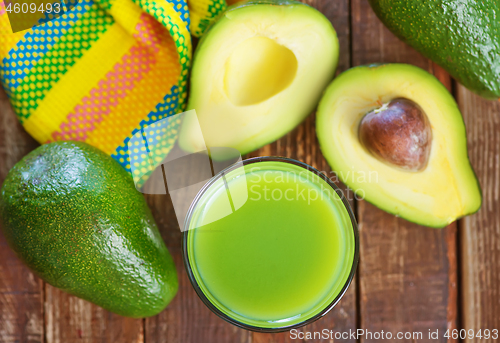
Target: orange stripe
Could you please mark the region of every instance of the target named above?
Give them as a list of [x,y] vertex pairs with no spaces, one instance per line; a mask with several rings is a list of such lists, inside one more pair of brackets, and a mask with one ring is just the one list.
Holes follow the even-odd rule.
[[107,115],[114,109],[142,79],[150,71],[152,66],[156,63],[155,55],[160,49],[160,41],[158,37],[158,25],[162,31],[161,25],[148,15],[143,13],[138,24],[135,26],[137,31],[134,37],[140,39],[121,59],[97,86],[91,90],[88,96],[84,97],[61,125],[59,130],[53,133],[50,141],[65,140],[83,140],[87,139],[89,133],[95,129],[96,125],[104,120]]
[[108,154],[112,154],[123,141],[140,123],[170,91],[171,87],[178,82],[181,70],[178,60],[175,43],[165,30],[164,32],[160,50],[156,56],[156,63],[149,72],[137,85],[106,117],[106,119],[97,125],[95,130],[88,134],[88,138],[85,141],[90,144],[99,147]]
[[73,112],[69,114],[65,122],[61,124],[60,130],[52,134],[52,141],[63,140],[85,140],[90,132],[95,129],[95,126],[102,121],[111,110],[118,105],[121,100],[126,97],[134,87],[151,69],[155,62],[154,57],[148,53],[148,49],[140,44],[136,44],[130,50],[122,59],[122,61],[114,66],[113,70],[107,74],[105,78],[98,83],[97,87],[91,90],[88,96],[84,97],[79,105],[76,106]]

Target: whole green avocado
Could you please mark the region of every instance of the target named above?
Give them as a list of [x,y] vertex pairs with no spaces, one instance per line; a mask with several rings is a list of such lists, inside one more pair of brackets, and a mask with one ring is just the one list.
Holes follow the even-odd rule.
[[500,97],[500,0],[424,0],[368,0],[377,15],[392,32],[424,55],[438,64],[467,88],[488,99],[496,99]]
[[152,316],[162,311],[176,294],[178,283],[174,262],[163,242],[156,224],[142,194],[137,191],[129,174],[113,159],[101,151],[85,143],[68,141],[47,144],[39,147],[27,155],[10,170],[1,190],[0,199],[0,215],[3,231],[10,246],[17,254],[37,275],[50,284],[120,315],[137,318]]

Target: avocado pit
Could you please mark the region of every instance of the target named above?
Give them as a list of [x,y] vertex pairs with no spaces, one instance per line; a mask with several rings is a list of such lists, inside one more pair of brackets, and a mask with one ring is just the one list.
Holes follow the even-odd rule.
[[417,172],[423,170],[427,165],[431,149],[432,135],[431,126],[426,114],[419,105],[410,100],[402,98],[397,98],[366,114],[361,121],[359,128],[359,138],[362,144],[369,152],[380,160],[388,164],[405,170]]

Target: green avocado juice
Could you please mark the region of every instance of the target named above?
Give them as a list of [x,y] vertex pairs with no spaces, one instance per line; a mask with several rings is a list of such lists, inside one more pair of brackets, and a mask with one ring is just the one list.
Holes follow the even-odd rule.
[[184,234],[184,251],[193,284],[199,295],[212,310],[234,324],[252,329],[272,330],[303,324],[318,318],[332,308],[346,290],[351,280],[357,261],[357,229],[346,203],[342,200],[329,183],[299,162],[277,158],[270,160],[258,158],[214,178],[201,192],[193,204],[186,224],[188,229]]

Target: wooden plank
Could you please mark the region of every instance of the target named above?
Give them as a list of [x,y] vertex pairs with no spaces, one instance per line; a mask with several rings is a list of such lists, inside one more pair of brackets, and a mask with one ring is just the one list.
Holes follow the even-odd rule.
[[[333,180],[337,180],[322,154],[317,141],[315,127],[315,115],[313,114],[306,119],[299,127],[281,139],[249,155],[253,156],[284,156],[302,161],[314,167],[323,172]],[[340,51],[338,73],[348,69],[350,65],[350,36],[349,13],[349,0],[334,1],[326,0],[301,0],[319,10],[331,20],[336,30],[339,40]],[[321,332],[324,328],[336,332],[344,332],[355,331],[357,327],[356,294],[356,281],[353,281],[347,293],[335,308],[323,318],[299,330],[305,332]],[[270,343],[297,342],[291,338],[289,332],[278,334],[272,334],[252,333],[253,343]],[[340,183],[336,182],[350,201],[354,206],[354,198],[353,193]],[[331,339],[315,339],[314,342],[331,342]],[[356,342],[354,339],[343,340],[343,342]]]
[[[373,332],[390,332],[395,335],[399,332],[422,332],[423,341],[429,341],[428,332],[439,330],[439,339],[431,342],[442,342],[447,340],[443,336],[447,328],[455,328],[457,324],[457,288],[456,227],[455,223],[442,230],[437,230],[418,226],[383,212],[367,202],[361,201],[358,206],[361,239],[360,288],[360,306],[361,328]],[[353,52],[353,65],[388,62],[412,63],[433,73],[450,89],[451,83],[449,76],[437,66],[400,41],[383,26],[369,6],[368,2],[361,0],[352,0]],[[365,342],[377,341],[365,335],[360,341]],[[412,342],[412,339],[397,339],[398,342]]]
[[120,317],[86,301],[70,295],[56,288],[46,284],[45,287],[45,319],[46,343],[56,343],[79,342],[85,343],[104,342],[119,342],[144,343],[143,320]]
[[[302,161],[316,168],[332,178],[334,177],[329,167],[320,152],[315,133],[315,118],[313,114],[301,125],[295,130],[276,142],[266,146],[250,155],[249,157],[260,156],[284,156]],[[356,281],[354,280],[347,292],[337,306],[333,309],[323,318],[299,330],[305,332],[321,332],[324,328],[336,332],[349,332],[349,330],[355,331],[357,327],[356,294]],[[252,343],[274,343],[297,342],[291,337],[289,332],[274,334],[253,333],[253,339]],[[348,191],[346,187],[337,182],[337,183],[349,199],[354,199],[352,192]],[[331,342],[331,339],[321,339],[312,341],[316,342]],[[355,342],[355,339],[349,339],[342,342]]]
[[[186,275],[182,261],[180,248],[180,233],[168,196],[155,195],[146,197],[161,228],[165,240],[176,262],[179,273],[180,285],[179,293],[167,310],[158,316],[146,320],[146,342],[215,342],[219,343],[230,342],[280,342],[287,339],[288,334],[273,335],[255,334],[239,329],[228,324],[210,312],[198,298],[192,288]],[[322,157],[316,142],[314,123],[314,117],[310,117],[306,122],[293,132],[282,139],[255,152],[250,156],[281,155],[299,159],[315,167],[328,173],[330,170]],[[341,46],[344,51],[340,61],[341,69],[345,69],[349,62],[349,40],[347,36],[348,28],[348,10],[347,1],[337,2],[321,1],[317,0],[307,2],[316,6],[336,20],[336,26]],[[334,329],[339,327],[346,328],[355,328],[356,319],[355,304],[355,286],[353,286],[339,305],[321,321],[321,329],[325,328]],[[309,328],[313,330],[318,324],[314,324]]]
[[146,319],[145,343],[169,343],[173,342],[192,343],[225,343],[223,342],[238,343],[250,342],[250,336],[249,332],[239,329],[216,316],[204,305],[195,292],[189,280],[183,264],[181,246],[181,234],[169,195],[147,195],[146,198],[169,250],[175,260],[179,279],[179,292],[167,309],[155,317]]
[[[463,220],[460,229],[460,234],[462,302],[462,327],[467,330],[474,329],[476,333],[480,329],[500,329],[500,213],[498,209],[500,202],[499,192],[500,188],[500,102],[484,100],[461,86],[458,86],[458,102],[464,116],[468,134],[469,155],[482,187],[483,195],[483,205],[478,213]],[[472,339],[467,338],[465,342],[491,342],[495,340],[476,337]]]
[[[177,296],[165,311],[158,316],[146,320],[146,332],[145,337],[147,343],[171,342],[194,343],[202,342],[233,343],[237,342],[256,343],[289,341],[289,334],[285,333],[275,335],[251,333],[228,324],[210,312],[198,298],[191,286],[184,269],[180,248],[181,235],[168,196],[156,195],[145,196],[160,227],[164,238],[176,262],[179,275],[180,288]],[[249,156],[267,156],[272,155],[285,156],[298,159],[314,166],[332,176],[329,168],[322,156],[316,141],[314,116],[311,116],[298,128],[280,140],[261,149]],[[348,1],[309,0],[304,2],[314,6],[327,15],[333,22],[339,36],[339,40],[342,51],[339,69],[344,70],[349,66],[349,33]],[[353,285],[339,305],[324,318],[320,321],[309,326],[307,330],[338,329],[355,329],[356,325],[355,286]]]
[[[42,343],[44,334],[43,321],[43,282],[33,275],[22,263],[8,246],[2,233],[0,231],[0,342],[4,343],[17,342]],[[0,183],[1,185],[11,167],[16,163],[27,153],[38,145],[22,128],[11,109],[3,89],[0,86]]]

